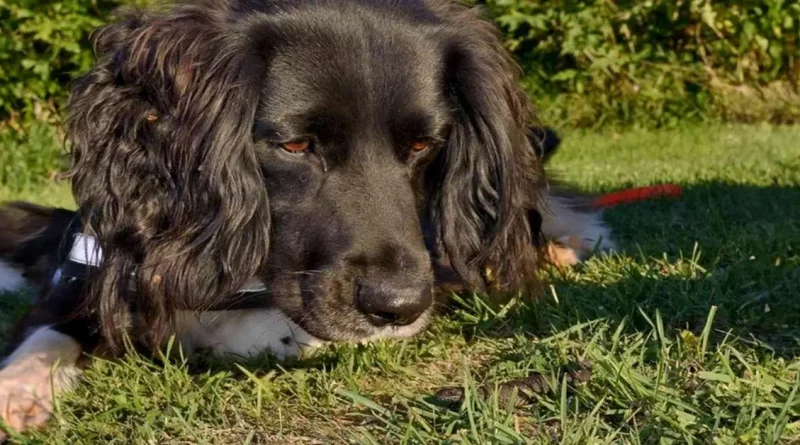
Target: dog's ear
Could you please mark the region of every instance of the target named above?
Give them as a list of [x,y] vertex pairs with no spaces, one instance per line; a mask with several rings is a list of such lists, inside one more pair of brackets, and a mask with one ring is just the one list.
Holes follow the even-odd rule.
[[103,249],[103,264],[90,279],[88,305],[98,315],[106,340],[116,347],[129,326],[131,313],[136,312],[136,323],[144,325],[153,345],[161,343],[170,332],[177,309],[201,309],[233,293],[264,264],[269,245],[269,208],[262,173],[252,142],[252,127],[265,63],[243,47],[248,41],[236,32],[222,2],[204,1],[179,5],[158,15],[132,14],[96,32],[93,38],[97,59],[95,67],[76,82],[69,102],[68,137],[73,162],[71,180],[86,232],[97,237]]
[[502,46],[493,25],[479,18],[475,11],[459,6],[454,2],[439,2],[439,15],[449,26],[450,38],[445,40],[444,84],[455,111],[453,127],[443,151],[428,171],[427,188],[431,194],[430,205],[431,217],[437,229],[439,248],[444,251],[452,267],[470,284],[479,288],[490,282],[497,288],[509,290],[524,288],[536,281],[535,273],[538,265],[537,235],[528,220],[529,212],[537,209],[541,169],[529,140],[528,128],[533,118],[529,100],[519,85],[519,69]]

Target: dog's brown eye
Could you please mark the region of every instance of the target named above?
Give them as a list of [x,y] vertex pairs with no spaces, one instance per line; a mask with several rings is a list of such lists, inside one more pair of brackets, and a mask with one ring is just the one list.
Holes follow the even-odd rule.
[[422,152],[430,148],[430,143],[428,140],[422,139],[413,142],[410,147],[412,151],[417,152],[417,153]]
[[282,144],[282,148],[286,151],[293,153],[300,153],[308,151],[310,147],[310,141],[306,140],[298,140],[296,141],[288,142]]

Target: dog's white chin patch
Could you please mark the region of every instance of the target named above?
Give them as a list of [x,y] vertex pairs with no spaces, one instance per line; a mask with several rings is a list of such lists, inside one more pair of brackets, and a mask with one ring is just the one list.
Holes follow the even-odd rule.
[[[209,350],[216,355],[229,358],[250,358],[269,351],[279,359],[298,357],[327,343],[313,336],[293,321],[279,309],[249,309],[247,310],[213,311],[199,313],[183,312],[179,315],[178,339],[184,352],[190,354],[201,349]],[[366,338],[349,340],[360,343],[382,339],[411,337],[417,335],[427,327],[431,314],[427,312],[414,322],[406,326],[385,328]]]
[[299,356],[324,344],[322,340],[315,338],[295,323],[279,309],[251,309],[247,310],[213,311],[199,313],[185,312],[180,313],[178,338],[184,351],[190,353],[198,349],[208,349],[217,355],[232,358],[246,358],[256,356],[268,351],[280,359]]
[[19,290],[24,287],[27,283],[21,272],[4,262],[0,260],[0,291],[9,292],[14,292]]

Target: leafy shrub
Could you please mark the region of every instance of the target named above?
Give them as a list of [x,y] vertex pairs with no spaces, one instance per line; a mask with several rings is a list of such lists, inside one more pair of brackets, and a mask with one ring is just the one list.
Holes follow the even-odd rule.
[[20,113],[24,117],[56,117],[54,112],[66,96],[66,87],[75,74],[90,67],[94,57],[87,39],[92,30],[103,23],[107,15],[121,2],[113,0],[63,0],[59,1],[43,0],[0,0],[0,91],[0,122]]
[[54,123],[59,122],[59,107],[66,99],[69,84],[76,74],[89,69],[94,59],[88,39],[90,32],[104,22],[111,11],[122,3],[116,0],[63,0],[59,1],[41,0],[0,0],[0,184],[15,190],[26,189],[52,177],[64,167],[64,156]]
[[[800,1],[794,0],[474,0],[485,5],[505,33],[507,43],[526,69],[528,90],[552,120],[571,126],[597,126],[609,121],[657,125],[692,118],[721,117],[728,120],[794,122],[798,120],[797,88],[800,75],[800,51],[798,44],[800,25]],[[54,120],[73,76],[91,66],[92,57],[87,38],[92,29],[104,22],[112,10],[123,4],[147,4],[147,0],[0,0],[0,111],[0,123],[15,114]]]
[[800,68],[798,37],[800,26],[800,1],[789,0],[482,0],[506,35],[507,44],[526,68],[528,88],[550,117],[574,126],[596,126],[608,121],[657,125],[693,118],[723,117],[731,120],[795,122],[800,118],[797,91]]
[[[505,34],[506,42],[525,69],[527,88],[547,122],[563,126],[594,127],[609,124],[665,125],[691,119],[722,119],[730,121],[800,123],[800,99],[797,93],[800,65],[800,0],[464,0],[483,4]],[[0,184],[25,184],[49,176],[62,164],[60,145],[47,138],[57,133],[32,121],[58,122],[59,108],[67,96],[69,81],[92,65],[93,54],[87,39],[92,30],[106,21],[111,11],[123,4],[146,5],[150,0],[0,0]]]

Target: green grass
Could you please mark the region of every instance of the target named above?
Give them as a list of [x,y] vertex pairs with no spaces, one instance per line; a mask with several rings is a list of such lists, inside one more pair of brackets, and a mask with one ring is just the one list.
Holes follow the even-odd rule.
[[53,142],[60,138],[53,126],[40,122],[34,122],[23,126],[9,127],[0,122],[0,196],[4,196],[6,192],[20,192],[39,188],[47,181],[55,178],[58,172],[62,170],[67,160],[65,151],[61,145]]
[[[426,333],[416,339],[331,347],[304,361],[277,365],[267,358],[240,367],[205,359],[157,363],[133,355],[121,362],[95,361],[77,390],[60,398],[58,414],[48,429],[26,436],[31,443],[65,444],[82,443],[465,443],[665,444],[672,443],[764,444],[800,442],[800,362],[800,242],[800,128],[716,126],[620,134],[569,134],[552,164],[562,178],[584,190],[598,192],[659,182],[680,182],[686,189],[680,200],[655,200],[612,209],[607,215],[622,250],[617,256],[598,257],[568,273],[555,273],[544,297],[536,303],[517,301],[492,309],[479,296],[462,295],[449,313],[438,318]],[[527,376],[535,371],[549,378],[552,390],[517,408],[477,398],[476,386]],[[441,386],[467,387],[465,403],[450,410],[429,397]],[[70,204],[63,187],[51,186],[23,193],[22,198]],[[580,385],[566,384],[565,373],[584,360],[593,363],[591,380]],[[17,314],[21,304],[8,297],[4,307]],[[18,192],[0,191],[0,200],[19,197]]]

